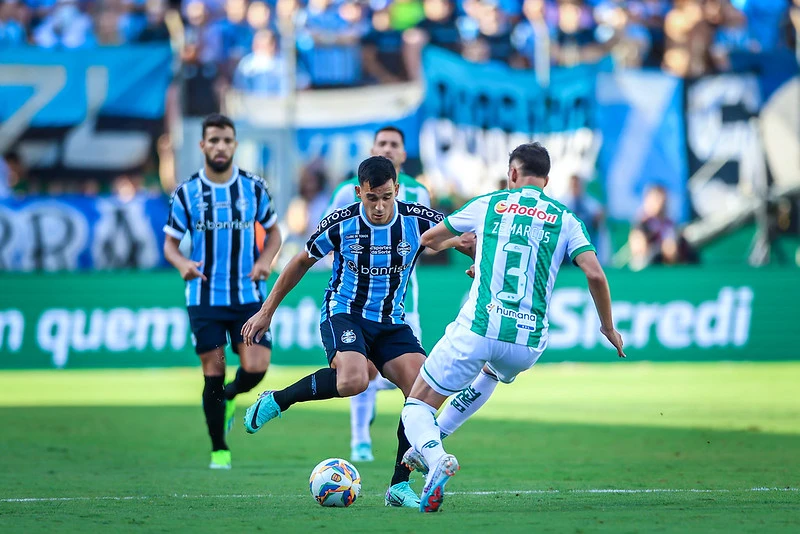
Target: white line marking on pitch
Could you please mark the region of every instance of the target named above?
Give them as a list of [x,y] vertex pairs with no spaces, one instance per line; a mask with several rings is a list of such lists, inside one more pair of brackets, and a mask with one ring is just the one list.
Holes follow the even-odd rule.
[[[577,494],[640,494],[663,493],[728,493],[741,491],[746,492],[799,492],[800,488],[755,487],[746,489],[674,489],[664,488],[642,489],[583,489],[561,490],[512,490],[447,492],[451,495],[528,495]],[[307,495],[275,494],[229,494],[209,495],[199,494],[195,495],[185,494],[169,494],[158,496],[89,496],[67,497],[41,497],[1,498],[0,502],[9,503],[32,503],[55,502],[84,501],[143,501],[165,499],[245,499],[260,498],[285,497],[305,498]]]

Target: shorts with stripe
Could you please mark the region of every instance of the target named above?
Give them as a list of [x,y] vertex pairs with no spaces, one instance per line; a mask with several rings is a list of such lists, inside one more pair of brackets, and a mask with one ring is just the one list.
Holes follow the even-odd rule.
[[501,382],[508,383],[512,382],[518,374],[532,367],[540,357],[544,349],[542,344],[538,347],[532,347],[486,338],[475,333],[461,324],[454,322],[447,327],[444,335],[434,347],[421,370],[421,376],[432,389],[445,396],[449,396],[460,391],[470,385],[480,372],[485,363]]
[[371,321],[354,314],[341,313],[330,316],[320,324],[320,333],[329,363],[331,363],[337,352],[355,351],[362,354],[374,363],[380,372],[386,363],[404,354],[413,353],[426,354],[417,338],[408,324],[390,324]]
[[[216,306],[200,305],[187,307],[196,354],[200,355],[226,345],[230,342],[234,352],[238,354],[239,345],[244,341],[240,331],[247,320],[260,310],[261,303],[256,302],[245,304],[238,304],[227,306]],[[271,350],[272,344],[271,332],[267,332],[261,339],[258,344]]]

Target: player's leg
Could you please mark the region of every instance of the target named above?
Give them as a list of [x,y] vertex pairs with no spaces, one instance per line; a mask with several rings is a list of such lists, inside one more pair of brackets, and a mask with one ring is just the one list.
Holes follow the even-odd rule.
[[[452,396],[451,400],[447,403],[436,418],[441,439],[443,440],[453,433],[485,404],[493,393],[499,381],[498,376],[485,364],[479,375],[474,379],[472,383],[460,392]],[[403,463],[411,469],[416,470],[424,475],[428,474],[429,468],[424,456],[412,447],[403,455]]]
[[368,462],[374,460],[371,444],[370,427],[375,414],[376,394],[378,390],[375,379],[379,374],[373,363],[368,361],[369,383],[365,391],[352,397],[350,405],[351,427],[351,461],[358,462]]
[[235,397],[239,394],[249,392],[260,383],[267,371],[271,358],[271,333],[267,332],[257,344],[249,346],[244,344],[241,333],[242,327],[249,317],[258,311],[259,307],[258,302],[242,306],[238,309],[235,320],[230,323],[228,331],[233,349],[239,357],[240,362],[234,380],[225,384],[225,396],[226,400],[225,421],[226,431],[231,432],[235,411]]
[[271,360],[272,337],[270,332],[266,333],[256,345],[246,346],[243,342],[241,333],[242,327],[247,320],[260,309],[259,303],[254,303],[241,306],[237,313],[236,320],[230,324],[229,333],[232,345],[240,360],[240,365],[234,380],[225,387],[225,393],[226,399],[231,400],[237,395],[251,390],[260,383],[267,371]]
[[420,498],[419,509],[424,512],[437,512],[443,502],[444,494],[444,488],[449,478],[453,476],[460,467],[455,456],[446,453],[442,444],[435,418],[436,409],[446,400],[447,396],[433,389],[422,377],[418,376],[403,409],[401,417],[404,424],[408,438],[414,449],[420,452],[425,458],[431,468],[428,473]]
[[[368,375],[364,337],[358,324],[344,314],[340,314],[326,320],[320,326],[323,344],[331,367],[319,370],[299,380],[286,388],[276,391],[269,390],[262,393],[254,404],[247,409],[244,422],[246,431],[253,434],[267,422],[277,417],[295,403],[349,396],[362,392],[368,385]],[[350,350],[340,350],[341,347]]]
[[[366,391],[351,398],[351,461],[372,461],[373,457],[371,445],[370,426],[374,420],[376,407],[377,391],[396,389],[396,385],[378,373],[373,363],[370,361],[370,381]],[[410,327],[419,340],[419,314],[414,314],[417,318],[410,318],[411,314],[406,314],[406,322]]]
[[[424,351],[408,325],[377,325],[374,329],[374,340],[371,344],[370,356],[383,375],[403,391],[404,396],[408,395],[425,357]],[[394,470],[390,484],[385,496],[385,505],[417,508],[420,500],[409,485],[410,470],[402,461],[404,452],[410,447],[402,419],[399,420],[397,432],[398,444]]]
[[409,440],[417,452],[421,453],[430,467],[421,497],[420,510],[427,512],[437,511],[443,502],[445,484],[459,468],[458,461],[444,450],[435,417],[436,411],[448,396],[459,392],[472,382],[479,373],[485,362],[481,337],[452,322],[448,327],[444,336],[436,345],[422,367],[404,407],[402,414]]
[[255,402],[246,410],[244,423],[246,431],[251,434],[256,432],[267,422],[279,416],[296,403],[323,400],[339,397],[348,397],[366,389],[368,382],[366,358],[363,354],[356,352],[338,352],[333,360],[330,368],[324,368],[306,376],[282,390],[268,390],[262,393]]
[[493,393],[499,382],[497,377],[488,366],[484,365],[483,369],[471,384],[451,398],[436,418],[442,439],[452,434],[468,419],[474,414],[486,403]]
[[227,342],[226,329],[219,316],[224,313],[224,308],[214,309],[204,306],[189,306],[188,310],[192,332],[195,340],[195,350],[200,358],[204,381],[202,404],[212,448],[210,469],[231,469],[231,456],[225,438],[225,401],[224,390],[225,368],[225,346]]

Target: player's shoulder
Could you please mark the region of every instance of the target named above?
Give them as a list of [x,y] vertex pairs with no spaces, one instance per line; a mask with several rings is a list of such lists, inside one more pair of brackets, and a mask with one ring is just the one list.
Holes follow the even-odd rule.
[[359,184],[358,180],[359,179],[355,176],[348,179],[346,179],[339,183],[334,190],[333,194],[335,195],[343,189],[347,188],[351,188],[354,186]]
[[508,190],[498,190],[474,197],[462,205],[456,212],[459,212],[469,207],[474,208],[483,205],[487,206],[494,200],[502,201],[508,198],[511,192]]
[[243,169],[238,169],[238,175],[240,179],[247,182],[251,182],[257,187],[262,188],[268,192],[269,188],[264,178],[257,174]]
[[359,210],[360,202],[356,202],[335,210],[323,218],[318,225],[315,234],[319,234],[345,221],[353,218],[359,216]]
[[171,194],[171,200],[177,198],[182,195],[186,195],[192,187],[196,187],[197,184],[200,180],[200,174],[201,173],[197,172],[192,175],[186,180],[180,183]]
[[440,222],[444,219],[444,215],[440,212],[421,204],[412,202],[397,201],[398,211],[401,216],[408,217],[415,217],[424,219],[436,223]]
[[409,175],[401,172],[398,176],[398,183],[408,188],[415,188],[425,190],[427,193],[428,189],[425,185]]
[[541,193],[540,198],[551,205],[555,209],[564,215],[570,216],[576,219],[578,219],[574,212],[567,207],[566,205],[544,193]]

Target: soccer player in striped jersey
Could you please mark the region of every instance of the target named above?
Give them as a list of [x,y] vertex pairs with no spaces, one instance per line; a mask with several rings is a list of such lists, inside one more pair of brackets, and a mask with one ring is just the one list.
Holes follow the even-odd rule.
[[[311,267],[330,252],[334,253],[332,275],[326,290],[322,307],[320,330],[329,365],[279,391],[265,391],[247,411],[244,422],[247,433],[255,433],[267,422],[279,416],[295,403],[356,395],[364,391],[368,384],[368,360],[407,396],[425,357],[425,352],[404,319],[403,303],[410,275],[423,248],[420,244],[420,236],[442,219],[442,214],[420,205],[396,201],[398,187],[394,166],[390,160],[381,156],[374,156],[362,162],[358,170],[360,202],[334,212],[322,220],[306,245],[306,249],[291,259],[280,275],[262,309],[244,325],[242,332],[245,343],[257,342],[268,329],[278,305]],[[409,446],[401,420],[398,427],[398,447],[394,473],[384,501],[387,506],[419,507],[419,499],[408,484],[410,470],[402,463],[402,456]]]
[[[282,243],[271,197],[263,179],[237,168],[232,162],[237,145],[234,124],[227,116],[213,114],[204,119],[200,146],[205,156],[204,167],[176,189],[172,197],[169,217],[164,229],[166,236],[164,248],[165,257],[180,273],[186,284],[186,301],[196,352],[200,356],[205,382],[202,399],[212,450],[210,468],[215,469],[231,469],[231,455],[225,437],[233,421],[235,395],[251,390],[263,379],[270,361],[271,345],[269,334],[255,346],[244,346],[240,328],[250,316],[258,310],[266,295],[266,280],[270,275],[272,262]],[[226,370],[225,349],[228,339],[241,361],[233,382],[224,384]],[[191,237],[192,249],[189,259],[179,251],[180,239],[188,232]],[[259,256],[256,240],[255,223],[260,223],[266,232],[263,250]]]
[[419,509],[424,512],[436,512],[442,504],[445,484],[459,468],[458,459],[444,451],[435,413],[446,399],[481,379],[481,371],[505,383],[511,383],[518,374],[532,367],[546,348],[548,337],[547,309],[560,265],[567,256],[583,270],[600,319],[601,331],[624,358],[623,341],[613,324],[609,286],[583,223],[563,205],[544,194],[543,189],[549,181],[550,159],[546,149],[537,143],[522,144],[510,154],[508,176],[509,189],[475,198],[422,236],[422,244],[435,250],[447,249],[453,237],[466,232],[476,232],[475,275],[468,298],[454,322],[450,324],[424,364],[403,409],[402,417],[409,440],[415,453],[423,459],[427,475]]
[[[351,398],[351,461],[358,462],[372,461],[374,459],[371,446],[370,425],[375,412],[377,390],[394,389],[394,384],[379,375],[374,367],[370,365],[370,383],[365,391]],[[425,186],[401,171],[401,167],[406,160],[405,139],[402,130],[392,126],[386,126],[377,130],[371,150],[373,156],[383,156],[392,161],[397,175],[398,189],[398,200],[430,207],[430,195]],[[405,321],[411,328],[417,338],[421,341],[421,329],[418,308],[418,286],[416,272],[412,270],[405,299]],[[341,183],[333,193],[326,215],[357,202],[356,188],[359,184],[357,176]]]

